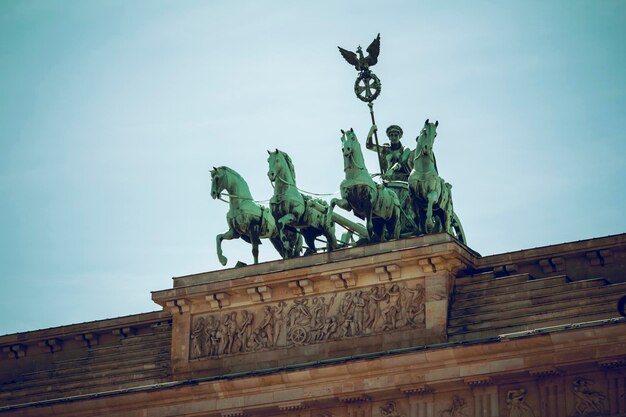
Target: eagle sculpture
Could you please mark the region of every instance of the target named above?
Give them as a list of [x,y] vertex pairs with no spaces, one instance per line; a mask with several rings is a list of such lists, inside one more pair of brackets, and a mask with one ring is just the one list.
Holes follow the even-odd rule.
[[347,62],[355,67],[357,71],[368,71],[368,68],[376,64],[380,50],[380,34],[379,34],[367,48],[368,55],[364,58],[361,46],[358,46],[356,53],[339,47],[338,48],[341,54]]

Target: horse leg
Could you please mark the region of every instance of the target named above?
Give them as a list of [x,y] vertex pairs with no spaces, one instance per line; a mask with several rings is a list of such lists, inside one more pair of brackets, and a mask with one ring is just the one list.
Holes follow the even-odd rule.
[[[400,206],[398,206],[400,205],[394,206],[393,211],[394,213],[391,219],[391,224],[390,222],[391,230],[391,234],[390,239],[399,239],[401,230],[401,222],[400,217],[401,215],[400,210]],[[388,229],[389,231],[389,226]]]
[[258,245],[259,245],[257,236],[256,235],[252,235],[251,243],[252,245],[252,252],[254,259],[254,264],[258,264],[258,256],[259,252]]
[[327,242],[327,251],[329,252],[334,250],[337,246],[337,242],[335,234],[335,229],[334,224],[329,224],[331,225],[324,225],[323,229],[322,230]]
[[445,220],[444,225],[446,233],[453,234],[452,227],[453,209],[453,205],[451,191],[446,183],[444,186],[447,191],[447,201],[445,213]]
[[330,209],[330,214],[332,218],[332,212],[334,211],[334,207],[337,206],[347,211],[351,211],[352,209],[351,205],[350,204],[347,199],[343,199],[333,198],[330,203],[331,208]]
[[278,228],[281,229],[286,225],[288,225],[296,222],[297,219],[293,213],[289,213],[285,215],[278,219],[277,224]]
[[425,223],[426,229],[426,233],[432,233],[435,225],[435,222],[433,218],[433,207],[434,203],[438,198],[438,193],[435,191],[430,191],[427,196],[428,198],[428,203],[427,207]]
[[222,234],[218,234],[216,237],[217,254],[220,262],[224,267],[227,262],[227,258],[223,254],[221,244],[223,240],[230,240],[238,238],[239,236],[233,229],[229,229],[228,231]]
[[285,226],[292,223],[296,221],[295,216],[290,213],[281,217],[277,222],[277,227],[279,232],[280,238],[283,244],[284,253],[283,254],[283,259],[287,259],[291,253],[292,249],[291,244],[289,237],[285,233]]
[[375,241],[377,237],[377,231],[375,230],[373,218],[373,205],[370,204],[370,209],[368,214],[366,218],[366,225],[370,241]]
[[315,232],[312,231],[311,228],[306,228],[308,229],[303,230],[303,235],[307,248],[305,251],[305,255],[308,255],[316,253],[315,240],[316,236]]

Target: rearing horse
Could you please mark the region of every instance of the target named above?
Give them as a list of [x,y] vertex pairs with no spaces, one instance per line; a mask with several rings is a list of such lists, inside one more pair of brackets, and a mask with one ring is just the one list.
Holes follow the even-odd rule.
[[301,232],[308,247],[305,254],[316,253],[315,240],[320,234],[326,237],[328,251],[335,249],[337,245],[334,224],[330,220],[330,211],[325,202],[301,194],[296,186],[294,166],[288,154],[277,149],[273,152],[268,151],[269,156],[268,160],[269,166],[268,176],[274,187],[274,194],[270,201],[270,207],[277,224],[285,250],[289,248],[289,241],[285,237],[285,226],[289,226]]
[[241,238],[252,245],[252,253],[254,257],[254,264],[258,263],[258,246],[262,238],[269,238],[272,243],[279,253],[284,256],[285,252],[273,217],[270,210],[255,203],[246,182],[237,172],[230,168],[223,166],[211,170],[212,183],[211,188],[211,195],[213,199],[219,198],[222,191],[226,190],[229,194],[229,209],[226,216],[229,230],[216,236],[217,254],[221,264],[226,265],[227,259],[222,252],[221,244],[223,240],[229,240]]
[[[413,169],[410,174],[408,181],[418,217],[422,222],[421,227],[426,233],[441,232],[455,233],[452,228],[452,222],[454,215],[451,194],[451,185],[439,176],[433,151],[434,141],[437,135],[436,130],[439,122],[431,123],[427,119],[417,139]],[[439,221],[436,225],[433,212],[434,210]]]
[[391,190],[375,183],[366,169],[361,147],[353,129],[346,132],[342,130],[342,137],[341,137],[345,177],[340,186],[341,199],[331,199],[331,210],[336,205],[347,211],[353,211],[356,216],[362,219],[366,219],[368,235],[371,241],[383,241],[389,239],[398,239],[400,234],[400,208],[398,196]]

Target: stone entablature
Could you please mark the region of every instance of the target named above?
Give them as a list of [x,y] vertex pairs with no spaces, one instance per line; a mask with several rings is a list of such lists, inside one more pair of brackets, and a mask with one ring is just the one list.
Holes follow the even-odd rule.
[[[367,352],[445,342],[449,294],[453,287],[455,274],[468,267],[475,254],[448,235],[443,234],[403,240],[307,257],[175,279],[174,289],[153,293],[153,299],[171,311],[173,319],[173,372],[184,377],[250,370],[262,366],[272,367]],[[287,270],[274,270],[279,264],[292,266]]]

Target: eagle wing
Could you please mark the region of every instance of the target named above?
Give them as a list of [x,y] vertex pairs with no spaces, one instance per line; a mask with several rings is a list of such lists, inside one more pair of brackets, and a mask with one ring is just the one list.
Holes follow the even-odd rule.
[[358,59],[356,53],[353,52],[342,48],[338,47],[339,50],[344,59],[350,64],[356,67],[358,66]]
[[373,41],[368,47],[366,50],[368,52],[368,56],[365,58],[369,65],[370,66],[374,66],[377,62],[378,56],[380,52],[380,34],[378,34],[376,38]]

